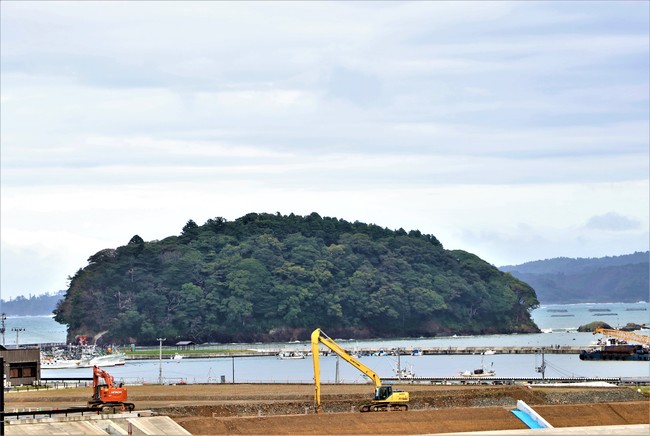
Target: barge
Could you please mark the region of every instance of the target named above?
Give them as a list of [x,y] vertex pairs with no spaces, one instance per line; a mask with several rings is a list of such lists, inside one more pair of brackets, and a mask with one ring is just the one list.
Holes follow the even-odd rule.
[[587,360],[630,361],[650,361],[650,349],[648,346],[639,344],[629,344],[624,341],[618,340],[611,338],[604,343],[601,341],[595,346],[590,349],[580,351],[579,359],[587,361]]

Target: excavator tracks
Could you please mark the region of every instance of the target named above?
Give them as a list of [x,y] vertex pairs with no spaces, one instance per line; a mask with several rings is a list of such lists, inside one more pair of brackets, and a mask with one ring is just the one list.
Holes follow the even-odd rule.
[[397,411],[408,411],[408,405],[399,403],[381,403],[379,404],[365,404],[360,407],[360,412],[376,412]]
[[96,410],[103,413],[110,412],[116,413],[117,412],[125,412],[123,411],[132,412],[135,408],[134,403],[127,403],[116,402],[112,403],[89,403],[89,408]]

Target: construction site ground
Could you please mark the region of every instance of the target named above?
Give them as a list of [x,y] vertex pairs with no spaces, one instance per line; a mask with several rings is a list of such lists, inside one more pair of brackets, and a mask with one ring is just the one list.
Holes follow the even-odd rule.
[[[184,385],[156,385],[128,386],[129,401],[135,403],[137,410],[150,410],[156,414],[169,416],[192,434],[243,434],[247,435],[268,434],[427,434],[478,431],[528,429],[511,411],[516,407],[517,400],[523,400],[551,424],[555,427],[569,427],[650,424],[650,400],[633,387],[565,387],[458,385],[431,385],[407,384],[394,387],[410,392],[411,399],[408,412],[380,412],[360,413],[357,408],[373,395],[372,385],[323,385],[322,390],[323,413],[315,414],[313,407],[313,386],[306,384],[212,384],[206,385],[188,384]],[[65,408],[85,405],[92,388],[83,388],[12,392],[5,393],[5,411],[12,411]]]

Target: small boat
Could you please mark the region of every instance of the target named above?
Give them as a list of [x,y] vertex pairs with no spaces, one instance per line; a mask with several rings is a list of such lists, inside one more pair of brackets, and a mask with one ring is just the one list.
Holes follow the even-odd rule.
[[488,370],[484,368],[480,368],[472,371],[467,370],[460,373],[461,378],[462,377],[494,377],[497,373],[493,370]]
[[91,367],[95,366],[104,367],[108,367],[125,365],[126,357],[124,353],[114,352],[115,353],[103,354],[94,355],[96,354],[84,355],[79,366],[82,367]]
[[481,367],[472,371],[467,370],[459,373],[461,377],[464,377],[478,378],[483,377],[493,377],[496,375],[496,371],[492,369],[489,369],[485,366],[482,357],[481,362]]
[[408,365],[410,366],[407,368],[394,369],[395,375],[398,379],[406,380],[411,379],[412,379],[416,376],[414,371],[412,365]]
[[496,351],[489,349],[487,350],[482,354],[487,355],[492,355],[496,354]]
[[74,359],[76,360],[68,359],[46,358],[41,359],[41,369],[64,369],[79,368],[82,360]]
[[303,352],[299,351],[282,351],[276,356],[280,359],[286,360],[291,359],[305,359],[305,355]]
[[175,360],[182,360],[184,356],[178,353],[175,353],[174,355],[170,357],[170,359]]
[[396,353],[396,359],[388,358],[395,361],[395,365],[391,365],[396,378],[403,380],[413,379],[415,376],[415,372],[412,364],[408,363],[403,367],[401,363],[401,356],[399,352]]
[[63,369],[78,368],[81,363],[81,359],[72,352],[70,351],[57,348],[54,348],[46,352],[41,351],[40,358],[41,369]]

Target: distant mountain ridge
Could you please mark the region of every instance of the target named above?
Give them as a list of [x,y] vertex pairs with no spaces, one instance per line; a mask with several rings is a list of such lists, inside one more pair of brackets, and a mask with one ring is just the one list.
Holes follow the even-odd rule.
[[534,288],[539,301],[544,304],[583,303],[593,302],[600,303],[649,301],[650,283],[650,252],[646,251],[626,255],[597,258],[569,258],[563,257],[529,262],[519,265],[508,265],[498,268],[504,272],[509,272],[515,277],[527,283]]
[[[528,262],[518,265],[509,265],[498,267],[501,271],[510,273],[515,277],[527,283],[533,287],[541,304],[626,302],[649,301],[650,252],[645,251],[626,255],[597,258],[574,258],[562,257]],[[60,291],[55,293],[16,298],[8,301],[2,300],[2,312],[10,316],[41,315],[51,315],[57,304],[65,295],[65,291]]]
[[3,314],[10,316],[30,316],[51,315],[57,304],[65,295],[65,290],[39,295],[19,296],[14,299],[6,301],[1,299],[1,309]]

